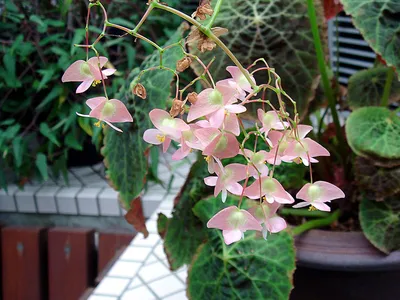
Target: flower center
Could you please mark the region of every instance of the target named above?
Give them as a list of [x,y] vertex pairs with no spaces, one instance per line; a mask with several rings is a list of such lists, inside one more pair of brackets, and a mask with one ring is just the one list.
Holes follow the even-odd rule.
[[297,142],[294,149],[295,153],[299,155],[303,153],[308,151],[308,146],[304,142],[301,144],[298,142]]
[[226,169],[225,167],[224,172],[221,177],[222,181],[225,182],[229,181],[233,174],[233,171],[231,169],[227,168]]
[[163,143],[164,142],[166,137],[164,136],[166,135],[157,134],[156,137],[159,142]]
[[113,116],[116,110],[115,106],[111,103],[108,101],[107,101],[104,106],[102,110],[102,116],[105,117],[109,117]]
[[266,192],[273,193],[275,190],[276,192],[276,184],[272,178],[268,178],[263,181],[263,187]]
[[227,147],[228,143],[228,138],[224,135],[222,135],[216,145],[215,150],[216,152],[220,152],[224,151]]
[[223,97],[221,93],[216,89],[215,89],[209,94],[208,99],[209,97],[209,103],[212,105],[217,105],[222,106],[223,104]]
[[175,120],[172,118],[167,117],[167,119],[166,117],[163,121],[162,119],[162,126],[167,127],[175,128],[176,126],[176,120]]
[[184,139],[184,140],[189,141],[193,141],[194,139],[194,135],[192,131],[190,130],[186,130],[188,131],[184,131],[183,130],[182,135]]
[[316,185],[311,185],[308,190],[307,193],[311,200],[311,201],[315,201],[315,200],[319,199],[322,194],[322,191],[320,187]]
[[[269,207],[267,205],[263,205],[263,208],[260,204],[255,211],[255,215],[257,219],[262,220],[264,220],[269,214]],[[265,211],[265,215],[264,213]]]
[[268,125],[266,126],[271,127],[273,123],[275,118],[274,117],[272,114],[266,113],[265,113],[263,117],[263,121],[264,125]]
[[264,156],[260,153],[255,153],[252,158],[251,160],[254,164],[258,165],[256,164],[260,164],[264,163],[265,159],[264,161]]
[[86,63],[84,63],[80,66],[80,70],[81,74],[85,75],[89,77],[92,77],[92,74],[88,63],[84,62]]
[[234,212],[229,216],[228,221],[231,226],[235,228],[238,228],[244,225],[245,225],[246,221],[246,216],[239,210]]
[[207,163],[209,163],[211,160],[211,156],[209,155],[207,156],[204,157],[204,158]]
[[246,77],[244,76],[246,75],[241,74],[241,75],[238,81],[239,86],[242,86],[248,84],[248,81]]

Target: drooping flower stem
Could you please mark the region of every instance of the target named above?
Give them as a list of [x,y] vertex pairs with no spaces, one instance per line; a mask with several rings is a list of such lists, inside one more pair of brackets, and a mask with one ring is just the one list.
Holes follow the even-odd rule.
[[309,221],[298,226],[294,228],[293,227],[292,234],[295,236],[307,231],[315,228],[319,228],[327,226],[338,220],[341,214],[341,210],[337,210],[331,214],[327,217]]
[[218,0],[214,8],[214,11],[206,26],[207,29],[210,30],[216,18],[219,13],[223,0]]
[[345,144],[346,144],[343,132],[340,124],[336,107],[336,101],[331,85],[326,68],[323,49],[319,33],[318,23],[317,19],[316,12],[313,0],[307,0],[308,8],[308,12],[314,43],[319,68],[323,85],[324,91],[328,101],[336,131],[337,136],[339,141],[339,147],[343,160],[345,153]]
[[383,107],[387,107],[389,103],[389,100],[390,92],[394,76],[395,70],[395,69],[391,67],[389,70],[388,70],[384,88],[383,94],[380,105]]
[[331,216],[331,213],[327,212],[320,211],[316,210],[315,211],[311,211],[308,209],[303,209],[287,208],[283,208],[279,210],[279,214],[283,216],[294,216],[320,218],[325,218]]
[[[157,2],[154,0],[149,4],[156,8],[164,10],[179,16],[180,17],[195,26],[204,34],[209,38],[213,40],[226,54],[232,61],[240,70],[250,84],[253,90],[257,92],[259,89],[257,85],[255,84],[246,70],[235,56],[230,50],[212,31],[212,30],[203,25],[191,17],[187,15],[180,11]],[[213,17],[216,16],[214,11]],[[223,1],[218,1],[221,2]]]

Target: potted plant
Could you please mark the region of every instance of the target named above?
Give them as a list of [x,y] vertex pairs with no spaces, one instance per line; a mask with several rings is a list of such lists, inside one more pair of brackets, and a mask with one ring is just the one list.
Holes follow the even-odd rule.
[[[102,68],[102,58],[96,49],[108,28],[114,28],[146,42],[155,48],[155,52],[133,71],[115,100],[108,96],[88,99],[86,103],[92,111],[85,117],[92,117],[105,124],[105,141],[103,150],[109,177],[128,213],[126,218],[146,235],[146,230],[140,214],[140,197],[148,170],[148,156],[157,157],[157,150],[148,150],[148,144],[162,145],[164,152],[174,143],[177,149],[171,157],[180,160],[194,150],[199,150],[199,159],[193,166],[185,183],[176,199],[172,219],[159,214],[158,227],[170,265],[173,270],[185,264],[189,265],[187,295],[192,299],[286,299],[290,296],[297,248],[298,265],[336,270],[399,270],[399,257],[395,250],[399,249],[399,186],[398,181],[400,121],[396,111],[387,108],[389,101],[397,98],[398,90],[393,67],[399,68],[399,57],[394,54],[399,41],[393,23],[396,7],[383,2],[343,0],[344,8],[350,14],[373,49],[383,56],[389,66],[356,73],[349,82],[348,101],[352,111],[343,130],[337,111],[337,87],[328,75],[320,34],[323,30],[322,17],[313,0],[281,1],[202,1],[192,17],[156,0],[149,1],[147,10],[137,25],[130,28],[109,20],[110,11],[98,0],[91,0],[88,9],[100,8],[104,15],[104,29],[92,44],[88,42],[77,46],[93,53],[93,58],[71,65],[64,74],[66,81],[86,81],[81,75],[87,75],[103,84],[110,74]],[[163,47],[138,32],[153,12],[162,10],[179,16],[192,25],[188,35],[189,26],[184,23]],[[318,95],[324,95],[334,122],[323,126],[324,114],[313,132],[310,125],[305,125],[313,111],[308,104],[314,99],[314,108],[322,104],[316,100]],[[241,113],[253,109],[257,114],[251,126],[244,126]],[[190,64],[197,76],[183,87],[180,80]],[[359,257],[337,254],[332,246],[344,244]],[[198,95],[190,90],[198,80],[205,84]],[[344,233],[362,228],[365,236],[378,250],[371,247],[361,233]],[[304,279],[298,277],[299,290]],[[295,290],[293,298],[302,294]],[[322,92],[317,90],[321,81]],[[324,231],[310,230],[321,227]],[[170,96],[171,82],[174,90]],[[311,298],[319,298],[309,292]]]

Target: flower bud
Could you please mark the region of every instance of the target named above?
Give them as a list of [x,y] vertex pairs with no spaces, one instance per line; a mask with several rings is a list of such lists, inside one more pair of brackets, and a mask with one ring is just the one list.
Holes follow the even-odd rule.
[[176,117],[177,116],[183,112],[183,101],[176,99],[174,99],[172,105],[170,112],[170,114],[172,117]]
[[137,83],[133,89],[133,93],[137,96],[143,99],[146,99],[147,95],[146,89],[145,88],[142,84],[138,83],[138,85]]
[[178,72],[182,72],[188,68],[192,62],[192,59],[188,56],[186,56],[180,60],[177,61],[176,65],[176,69]]
[[192,104],[195,104],[196,103],[198,94],[196,92],[192,92],[190,93],[189,93],[187,97],[188,101]]

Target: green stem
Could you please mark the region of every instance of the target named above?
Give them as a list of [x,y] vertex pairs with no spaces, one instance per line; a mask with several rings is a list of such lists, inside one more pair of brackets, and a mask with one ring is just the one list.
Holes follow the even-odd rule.
[[218,1],[215,6],[214,11],[210,19],[209,20],[208,25],[207,23],[206,27],[208,30],[211,29],[212,26],[220,10],[223,0],[218,0]]
[[279,214],[285,216],[293,216],[310,217],[325,218],[331,216],[331,214],[330,213],[316,210],[317,211],[311,211],[307,209],[284,208],[283,208],[279,210]]
[[389,68],[389,70],[388,70],[385,84],[383,94],[381,101],[381,106],[383,107],[387,107],[389,103],[389,98],[392,84],[394,76],[395,71],[394,68]]
[[324,56],[324,53],[319,33],[318,23],[317,19],[316,12],[313,0],[307,0],[308,6],[308,13],[314,41],[318,64],[321,75],[324,91],[328,101],[336,131],[337,136],[339,141],[339,147],[341,150],[342,157],[344,158],[345,152],[345,140],[340,124],[336,107],[336,101],[327,72],[326,67]]
[[216,36],[212,32],[212,30],[207,28],[197,21],[191,17],[175,9],[154,1],[157,0],[153,0],[152,5],[156,8],[164,10],[174,14],[180,17],[195,26],[204,34],[216,43],[228,56],[236,66],[240,69],[242,73],[251,85],[251,86],[254,91],[258,91],[258,88],[251,78],[251,77],[247,71],[238,60],[235,56],[225,44]]
[[339,218],[341,214],[340,210],[337,210],[334,212],[328,217],[315,220],[309,221],[298,226],[294,228],[293,228],[292,232],[294,236],[301,234],[306,231],[311,230],[309,229],[319,228],[330,225],[334,222]]

